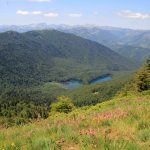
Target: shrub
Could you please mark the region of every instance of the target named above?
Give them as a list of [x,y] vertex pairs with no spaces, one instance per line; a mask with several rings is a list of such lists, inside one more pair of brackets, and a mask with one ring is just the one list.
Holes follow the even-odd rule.
[[58,112],[63,113],[61,112],[65,113],[68,113],[72,111],[75,107],[71,99],[67,97],[63,96],[59,97],[58,96],[58,101],[55,103],[51,104],[51,112]]

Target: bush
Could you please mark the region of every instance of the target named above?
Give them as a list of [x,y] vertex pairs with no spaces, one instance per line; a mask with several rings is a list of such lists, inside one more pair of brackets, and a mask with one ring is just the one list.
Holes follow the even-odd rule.
[[67,97],[63,96],[59,97],[58,96],[58,101],[55,103],[51,104],[51,112],[58,112],[63,113],[61,112],[65,113],[68,113],[72,111],[75,107],[71,99]]

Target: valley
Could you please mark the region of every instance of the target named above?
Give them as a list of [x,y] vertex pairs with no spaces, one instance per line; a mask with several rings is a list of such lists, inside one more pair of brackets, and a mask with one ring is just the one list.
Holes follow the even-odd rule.
[[112,98],[129,82],[130,82],[138,69],[137,63],[131,59],[127,58],[105,46],[96,42],[65,32],[53,30],[38,30],[25,32],[21,33],[13,31],[9,31],[0,33],[0,72],[1,76],[0,81],[0,106],[2,107],[1,112],[1,124],[7,127],[13,126],[17,124],[24,124],[36,119],[39,113],[43,119],[48,117],[51,104],[56,103],[59,96],[67,96],[72,100],[76,107],[80,107],[94,105],[108,100]]
[[[36,30],[25,32],[8,31],[0,33],[0,125],[1,130],[0,137],[0,149],[20,150],[24,149],[47,150],[51,147],[52,149],[68,149],[72,148],[76,150],[83,149],[101,149],[120,150],[120,148],[127,150],[137,149],[140,150],[147,150],[149,141],[149,124],[150,76],[150,61],[148,56],[150,51],[148,47],[142,47],[125,44],[119,44],[120,40],[114,38],[114,34],[117,36],[123,33],[130,32],[125,30],[117,31],[109,31],[113,36],[111,41],[110,33],[102,31],[99,34],[106,39],[102,42],[84,36],[78,35],[77,29],[73,29],[74,32],[70,31],[48,29],[46,30]],[[93,30],[86,29],[90,35]],[[107,33],[109,38],[103,36]],[[81,28],[79,33],[85,29]],[[108,45],[108,41],[112,43]],[[137,110],[141,110],[139,114]],[[127,134],[130,130],[130,135]],[[20,137],[24,135],[22,139]]]

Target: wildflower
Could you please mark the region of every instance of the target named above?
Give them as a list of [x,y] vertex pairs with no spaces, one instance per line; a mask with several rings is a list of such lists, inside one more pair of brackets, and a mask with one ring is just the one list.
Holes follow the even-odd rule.
[[142,107],[140,106],[138,107],[137,108],[138,111],[142,110]]
[[83,122],[86,118],[86,116],[84,115],[83,116],[82,114],[81,119]]
[[95,134],[96,134],[94,130],[90,128],[87,133],[87,134],[91,136],[95,136]]
[[96,132],[92,129],[91,128],[87,130],[81,130],[79,131],[80,135],[84,135],[95,136]]
[[81,135],[85,134],[85,131],[83,130],[81,130],[79,131],[80,135]]
[[14,147],[15,147],[15,143],[11,143],[11,146]]

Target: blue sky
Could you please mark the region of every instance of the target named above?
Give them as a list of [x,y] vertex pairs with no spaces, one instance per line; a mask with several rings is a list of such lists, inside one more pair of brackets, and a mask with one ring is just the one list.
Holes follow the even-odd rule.
[[38,23],[58,24],[79,25],[83,25],[90,24],[104,26],[111,26],[128,28],[141,29],[150,29],[150,0],[0,0],[0,24],[16,25],[20,25]]

